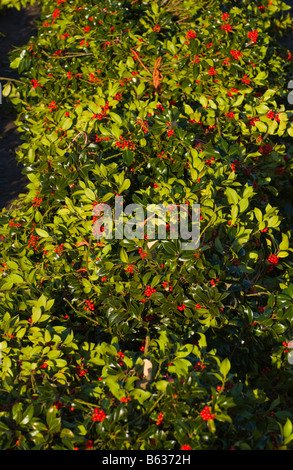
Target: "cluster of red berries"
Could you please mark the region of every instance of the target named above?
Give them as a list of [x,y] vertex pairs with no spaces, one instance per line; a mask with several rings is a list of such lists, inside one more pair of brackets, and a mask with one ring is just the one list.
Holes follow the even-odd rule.
[[[121,87],[124,87],[124,83],[126,83],[130,81],[131,80],[132,80],[129,76],[129,78],[127,77],[123,79],[121,79],[120,83]],[[136,55],[135,57],[134,55],[133,58],[136,62],[137,58]]]
[[274,111],[270,110],[266,115],[269,119],[274,119],[275,118],[275,114]]
[[229,24],[224,24],[226,25],[221,25],[221,26],[220,28],[226,31],[231,32],[232,30],[232,26]]
[[272,264],[277,264],[279,260],[279,257],[273,254],[271,255],[269,255],[268,260],[269,263]]
[[163,155],[165,160],[166,158],[167,160],[167,156],[165,156],[164,155],[164,151],[163,151],[159,153],[158,156],[159,158],[163,158]]
[[[250,80],[247,75],[248,74],[244,74],[244,77],[241,79],[244,83],[249,84],[250,82]],[[254,119],[258,121],[259,119],[260,118],[256,118]]]
[[190,29],[187,33],[186,38],[191,39],[195,38],[197,36],[196,32],[195,32],[191,30]]
[[98,408],[95,408],[93,413],[92,418],[93,421],[97,421],[102,422],[106,417],[106,413],[102,410]]
[[38,246],[39,246],[37,242],[39,239],[39,237],[33,234],[34,228],[33,229],[32,227],[30,236],[28,240],[28,245],[29,249],[31,247],[35,250],[37,250]]
[[233,97],[233,93],[239,93],[239,90],[232,87],[227,93],[228,96]]
[[177,306],[177,309],[181,311],[183,311],[186,307],[183,303],[182,306]]
[[99,80],[100,79],[93,74],[95,73],[90,73],[89,76],[89,78],[88,78],[90,82],[97,83]]
[[248,38],[251,39],[252,42],[255,43],[256,43],[258,35],[258,31],[256,30],[254,31],[250,31],[248,34]]
[[146,296],[149,297],[153,294],[152,293],[156,292],[156,289],[155,288],[151,288],[151,287],[152,286],[148,285],[146,290],[145,293]]
[[[116,355],[118,358],[123,359],[124,359],[125,355],[121,352],[123,351],[119,351]],[[123,366],[123,361],[121,360],[119,360],[117,361],[120,366]]]
[[40,368],[43,369],[47,368],[48,366],[48,365],[45,361],[41,366],[40,364]]
[[117,93],[114,97],[115,100],[120,101],[121,101],[122,97],[122,94],[121,93]]
[[148,124],[146,120],[143,121],[142,119],[138,119],[138,123],[140,124],[142,129],[145,135],[148,131]]
[[147,257],[147,253],[142,251],[144,250],[141,248],[139,248],[139,254],[140,254],[142,259],[146,258]]
[[64,249],[63,246],[64,248],[64,244],[63,242],[60,246],[56,246],[54,250],[54,252],[60,255],[61,255]]
[[15,220],[15,218],[12,218],[9,222],[9,226],[17,227],[21,227],[22,223],[20,222],[14,222]]
[[94,134],[96,135],[90,138],[91,142],[100,142],[108,140],[111,140],[111,137],[109,136],[101,137],[97,134]]
[[242,53],[240,51],[236,50],[232,50],[234,49],[230,50],[231,55],[237,60],[242,57]]
[[162,285],[163,288],[166,288],[168,285],[168,290],[171,291],[173,290],[172,283],[173,282],[169,282],[169,283],[166,281],[164,281]]
[[84,307],[85,310],[89,310],[94,311],[94,303],[93,303],[89,300],[87,300],[85,301],[87,305],[85,306]]
[[86,43],[84,39],[80,41],[80,46],[86,45],[84,46],[88,47],[89,45],[87,41]]
[[88,371],[88,370],[84,368],[84,363],[82,363],[79,367],[79,364],[76,368],[78,372],[77,372],[79,377],[81,377],[85,375]]
[[209,407],[207,406],[206,405],[200,413],[201,416],[203,420],[207,421],[208,420],[214,419],[215,417],[215,415],[210,413],[212,412],[211,411]]
[[104,116],[106,116],[108,112],[111,107],[109,104],[108,100],[105,105],[106,106],[101,106],[102,110],[101,113],[96,114],[96,113],[93,114],[92,119],[96,119],[102,120]]
[[0,273],[4,273],[6,271],[7,267],[7,263],[5,262],[0,265],[4,268],[2,269],[0,269]]
[[164,106],[160,104],[159,103],[156,107],[156,109],[159,111],[155,111],[155,115],[156,114],[159,112],[163,112],[164,110]]
[[60,409],[64,407],[64,404],[59,400],[58,400],[54,402],[53,405],[54,406],[58,409]]
[[126,148],[128,148],[132,150],[135,149],[135,143],[132,143],[129,139],[128,141],[123,138],[123,136],[120,136],[120,141],[116,141],[115,144],[115,145],[123,150]]
[[212,76],[217,74],[217,71],[213,68],[215,67],[210,67],[209,71],[208,72],[209,75]]
[[158,425],[161,425],[163,421],[163,414],[164,413],[160,412],[156,421],[157,426]]
[[[291,342],[283,342],[282,345],[286,348],[290,347],[291,349]],[[291,351],[288,349],[284,349],[283,353],[284,351],[284,353],[288,353]]]
[[48,106],[50,110],[50,112],[53,112],[53,109],[58,109],[58,106],[57,106],[55,101],[52,101]]
[[208,166],[210,166],[213,160],[214,161],[215,161],[215,157],[211,157],[211,159],[206,159],[206,162]]
[[43,87],[43,85],[39,84],[37,80],[35,79],[31,79],[31,83],[33,87],[33,88],[37,88],[38,86]]
[[202,364],[201,364],[200,360],[194,367],[195,371],[199,371],[204,369],[206,367]]
[[259,151],[262,155],[266,155],[270,154],[273,149],[273,147],[269,144],[265,144],[267,145],[263,145],[259,147]]
[[121,403],[126,403],[130,401],[131,399],[131,397],[122,397],[120,400]]
[[35,207],[39,208],[43,200],[42,198],[37,198],[39,197],[35,196],[32,203],[33,205],[33,207]]
[[128,268],[125,269],[125,271],[130,272],[132,275],[133,273],[133,269],[131,269],[135,266],[133,265],[129,265]]

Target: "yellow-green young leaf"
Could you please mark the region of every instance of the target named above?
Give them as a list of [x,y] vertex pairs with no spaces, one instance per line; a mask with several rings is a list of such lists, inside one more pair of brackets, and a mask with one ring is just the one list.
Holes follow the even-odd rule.
[[65,204],[68,209],[72,212],[75,212],[74,206],[71,200],[67,197],[65,199]]
[[262,218],[262,213],[260,209],[256,207],[255,209],[254,207],[254,212],[257,220],[258,220],[259,223],[262,222],[263,216]]
[[210,432],[213,434],[217,431],[216,430],[215,421],[213,419],[209,419],[207,422],[208,427]]
[[289,419],[288,417],[287,420],[284,426],[283,433],[284,437],[288,437],[292,432],[292,423]]
[[277,227],[281,222],[278,216],[273,216],[269,218],[268,222],[268,226],[271,227]]
[[268,131],[270,135],[273,135],[278,127],[278,121],[274,120],[269,124],[269,128]]
[[186,104],[184,104],[184,108],[187,115],[189,115],[193,114],[193,110],[190,105]]
[[227,187],[229,188],[226,189],[226,193],[229,204],[237,204],[239,200],[239,196],[236,191],[232,188]]
[[187,359],[182,358],[178,358],[173,361],[172,365],[168,367],[168,371],[175,374],[179,377],[186,376],[186,375],[191,364]]
[[115,195],[113,192],[109,192],[107,193],[102,197],[100,201],[103,203],[104,203],[110,199]]
[[44,335],[44,339],[46,343],[51,341],[52,339],[51,335],[48,329],[46,329]]
[[148,391],[137,388],[138,389],[135,389],[130,392],[131,396],[132,397],[137,400],[141,404],[151,396],[151,393]]
[[82,281],[82,283],[84,287],[83,291],[85,292],[83,293],[88,293],[90,292],[92,288],[91,284],[87,279],[83,278]]
[[140,96],[142,95],[145,89],[145,85],[142,81],[138,86],[136,90],[137,95]]
[[8,97],[11,92],[12,88],[12,87],[11,83],[7,82],[9,83],[6,83],[3,89],[2,94],[4,97]]
[[239,212],[241,213],[245,211],[248,207],[249,206],[249,202],[248,198],[244,198],[240,200],[239,205]]
[[99,168],[101,172],[102,176],[104,176],[106,179],[107,175],[107,169],[103,163],[101,163]]
[[229,373],[231,366],[230,362],[228,358],[227,358],[223,360],[220,366],[220,372],[223,376],[227,376],[228,372]]
[[38,300],[36,304],[37,307],[46,307],[46,305],[47,301],[45,296],[43,293]]
[[95,201],[95,195],[94,191],[93,191],[89,188],[85,188],[84,192],[85,192],[86,197],[93,201]]
[[238,206],[234,204],[231,209],[231,216],[233,220],[237,218],[238,214]]
[[10,260],[9,259],[6,263],[9,268],[14,270],[18,269],[18,264],[14,261]]
[[282,113],[279,113],[278,117],[282,123],[283,120],[284,121],[288,121],[288,117],[287,113],[284,112],[280,112]]
[[159,381],[155,383],[156,388],[160,391],[161,391],[165,392],[167,388],[167,387],[170,383],[168,381],[164,380],[159,380]]
[[266,114],[270,109],[267,105],[263,104],[260,105],[255,108],[255,109],[258,114]]
[[257,121],[256,120],[255,125],[259,131],[264,133],[267,132],[267,127],[265,123],[261,121]]
[[42,312],[40,307],[35,307],[35,305],[32,309],[32,314],[31,318],[33,323],[37,323],[41,316],[41,314]]
[[118,192],[120,194],[125,190],[126,190],[130,187],[131,183],[130,179],[126,179],[122,184],[119,189]]
[[114,122],[111,127],[112,133],[116,139],[119,139],[120,137],[123,133],[123,129],[119,128]]
[[244,99],[244,93],[243,95],[239,95],[236,100],[233,104],[233,107],[237,107],[241,105]]
[[31,147],[28,152],[28,158],[31,163],[34,162],[35,158],[35,152],[33,148]]
[[73,122],[72,121],[68,116],[64,121],[61,122],[61,127],[63,131],[67,130],[71,128]]
[[202,106],[202,107],[206,108],[209,103],[208,100],[205,95],[200,95],[199,100],[199,101]]
[[191,344],[186,344],[180,348],[176,353],[176,358],[182,358],[186,357],[191,354],[191,353],[193,350],[193,345]]
[[43,229],[37,228],[35,230],[38,235],[42,237],[49,237],[49,233]]
[[120,259],[121,259],[123,263],[128,263],[128,256],[126,250],[122,247],[120,251]]
[[10,68],[16,69],[16,67],[17,69],[22,58],[20,57],[18,57],[14,59],[10,64]]
[[279,245],[279,249],[282,250],[287,250],[289,247],[289,239],[287,234],[283,233],[282,234],[282,240],[280,244]]
[[121,117],[117,114],[113,112],[110,112],[109,114],[110,116],[113,120],[115,122],[119,125],[122,125],[122,121]]
[[14,273],[10,275],[8,279],[11,282],[15,284],[19,284],[23,282],[23,277],[18,274]]

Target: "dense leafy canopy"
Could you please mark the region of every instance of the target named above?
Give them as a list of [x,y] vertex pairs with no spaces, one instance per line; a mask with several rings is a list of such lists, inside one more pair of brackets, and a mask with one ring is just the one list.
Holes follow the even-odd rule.
[[[24,141],[17,155],[28,178],[28,193],[19,197],[11,209],[1,212],[0,328],[1,340],[0,448],[5,449],[219,449],[292,449],[293,394],[292,387],[293,370],[288,358],[293,322],[292,203],[288,196],[292,189],[293,161],[293,113],[288,102],[288,84],[293,72],[291,52],[279,45],[279,38],[292,27],[287,5],[277,0],[210,1],[43,0],[37,36],[11,54],[11,67],[19,71],[20,81],[8,80],[3,93],[18,110],[17,124]],[[153,246],[148,239],[97,239],[93,231],[93,207],[106,201],[113,209],[116,194],[124,197],[124,205],[135,203],[145,208],[150,204],[200,204],[201,236],[198,250],[182,250],[180,239],[157,240]],[[12,2],[18,9],[28,2]]]

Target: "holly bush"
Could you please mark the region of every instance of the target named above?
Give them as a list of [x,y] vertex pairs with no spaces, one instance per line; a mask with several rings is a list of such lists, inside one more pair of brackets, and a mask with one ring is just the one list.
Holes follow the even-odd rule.
[[[293,157],[293,113],[288,102],[288,83],[293,74],[292,55],[280,42],[293,26],[286,4],[278,0],[244,1],[141,0],[73,0],[42,0],[38,33],[28,44],[11,52],[11,69],[17,69],[20,78],[7,80],[2,93],[18,111],[17,126],[24,142],[16,153],[28,179],[27,192],[1,213],[0,327],[1,345],[0,445],[2,449],[41,450],[97,449],[102,450],[221,450],[234,449],[255,450],[292,449],[293,394],[292,387],[293,370],[289,358],[293,321],[293,271],[291,243],[293,207],[288,195],[292,193]],[[166,239],[148,239],[146,235],[124,238],[98,237],[94,230],[99,203],[107,203],[113,211],[118,194],[126,205],[138,204],[145,209],[152,204],[200,206],[200,240],[196,250],[182,250],[182,239],[174,239],[168,222]],[[1,1],[1,5],[23,7],[27,3]],[[132,215],[123,212],[124,223]]]

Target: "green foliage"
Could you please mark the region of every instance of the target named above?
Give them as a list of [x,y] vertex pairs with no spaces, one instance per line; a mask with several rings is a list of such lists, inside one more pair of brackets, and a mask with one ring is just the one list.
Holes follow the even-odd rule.
[[[11,54],[11,67],[19,72],[22,80],[5,84],[4,93],[18,110],[17,126],[24,140],[17,154],[29,181],[27,194],[21,195],[12,208],[1,212],[0,324],[1,342],[0,448],[5,449],[39,450],[102,449],[198,449],[292,449],[292,367],[286,359],[293,329],[292,206],[288,194],[292,187],[292,157],[293,113],[287,105],[287,86],[293,72],[290,53],[279,45],[278,38],[293,26],[284,2],[265,0],[261,6],[249,0],[241,2],[212,0],[208,2],[136,1],[59,1],[43,0],[37,36]],[[181,240],[159,239],[152,246],[149,239],[96,238],[93,229],[95,204],[107,202],[114,211],[115,195],[122,195],[126,204],[200,204],[201,240],[197,251],[183,250]]]

